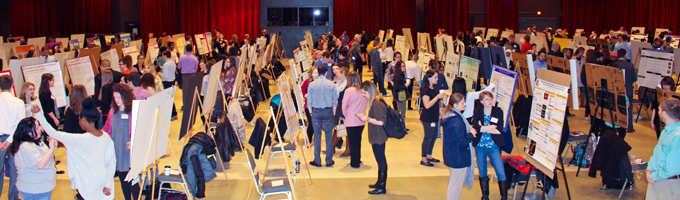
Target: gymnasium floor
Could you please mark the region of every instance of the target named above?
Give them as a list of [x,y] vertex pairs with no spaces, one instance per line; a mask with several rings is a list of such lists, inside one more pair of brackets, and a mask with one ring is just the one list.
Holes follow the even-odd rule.
[[[333,167],[309,168],[313,183],[303,181],[307,172],[304,163],[313,160],[313,149],[301,148],[307,160],[303,160],[299,153],[296,157],[302,164],[301,173],[293,176],[298,199],[445,199],[449,172],[444,163],[435,163],[434,167],[420,166],[420,150],[423,136],[422,125],[418,119],[419,113],[409,110],[406,117],[406,125],[410,130],[409,134],[401,140],[389,139],[386,144],[386,155],[389,167],[386,195],[371,196],[367,194],[368,189],[367,185],[376,182],[377,168],[367,136],[367,130],[364,129],[362,144],[362,160],[365,164],[358,169],[348,168],[349,157],[341,158],[337,156],[345,150],[337,150],[334,159],[336,163]],[[260,198],[254,188],[248,192],[253,181],[244,152],[237,152],[225,174],[219,172],[216,179],[206,184],[206,199],[235,199]],[[616,199],[620,191],[613,189],[602,191],[601,178],[592,178],[587,176],[588,169],[582,170],[579,177],[575,177],[577,167],[571,166],[566,168],[572,199]],[[635,124],[636,132],[627,134],[626,141],[633,147],[629,154],[648,160],[657,141],[653,130],[649,128],[649,119],[645,118]],[[175,170],[183,145],[178,143],[177,138],[181,120],[176,120],[171,123],[170,141],[172,150],[177,154],[175,159],[168,148],[168,156],[162,158],[159,166],[171,165]],[[68,175],[57,175],[57,185],[52,196],[54,200],[72,199],[76,192],[69,187]],[[643,178],[636,180],[637,188],[623,192],[622,199],[644,199],[647,183]],[[587,131],[589,127],[588,121],[579,120],[585,111],[581,110],[570,111],[577,116],[569,118],[571,131]],[[477,199],[481,197],[478,180],[475,179],[474,189],[463,189],[462,199]],[[259,107],[255,118],[260,117],[267,121],[269,114],[268,102],[262,102]],[[66,161],[65,148],[58,148],[55,159],[63,161],[56,167],[66,170]],[[526,137],[515,138],[513,155],[521,155]],[[555,199],[567,199],[562,174],[558,173],[561,187],[557,191]],[[437,139],[432,157],[442,159],[442,141]],[[492,200],[499,197],[497,183],[493,182],[490,188]],[[285,177],[279,170],[267,174],[267,179]],[[274,160],[269,168],[285,168],[282,162]],[[178,90],[175,100],[177,108],[181,107],[182,95]],[[122,192],[116,182],[116,199],[122,199]],[[279,92],[275,84],[269,86],[273,95]],[[369,71],[363,71],[363,80],[370,80]],[[253,128],[251,124],[247,122],[247,132],[249,137]],[[258,164],[258,169],[263,170],[267,159]],[[199,118],[195,128],[202,131]],[[252,146],[244,142],[245,147],[253,151]],[[519,187],[517,195],[519,199],[523,187]],[[285,198],[285,194],[269,198]],[[535,191],[530,187],[526,193],[530,194]],[[7,192],[7,177],[3,190]],[[2,194],[0,200],[7,199],[6,194]],[[571,157],[571,151],[567,157],[567,164]],[[489,167],[489,174],[493,174],[493,168]],[[510,190],[509,195],[511,199],[514,190]],[[642,116],[648,117],[643,109]],[[181,119],[182,112],[178,111]],[[307,190],[306,183],[310,184]]]

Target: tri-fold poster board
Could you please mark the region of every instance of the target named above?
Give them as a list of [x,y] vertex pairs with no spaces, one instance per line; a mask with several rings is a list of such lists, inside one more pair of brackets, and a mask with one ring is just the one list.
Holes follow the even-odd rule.
[[95,76],[92,70],[92,65],[89,56],[82,56],[82,57],[67,59],[65,61],[69,73],[70,79],[73,85],[81,85],[85,86],[88,96],[94,95],[95,87]]
[[466,84],[466,88],[468,92],[475,92],[476,90],[477,81],[479,70],[479,66],[481,62],[478,60],[470,57],[464,56],[462,56],[460,60],[459,71],[460,75],[458,76],[464,79],[465,79]]
[[515,66],[515,70],[520,74],[518,82],[519,92],[522,95],[526,97],[533,95],[531,76],[529,71],[528,64],[528,58],[532,54],[523,54],[516,52],[512,52],[512,59]]
[[533,91],[533,97],[525,151],[524,158],[541,171],[551,178],[555,175],[553,172],[558,161],[559,146],[561,141],[562,131],[565,116],[570,80],[568,75],[544,69],[539,69],[537,75],[536,85]]
[[[612,119],[614,120],[614,124],[621,127],[627,127],[627,108],[625,88],[624,75],[623,71],[617,68],[593,64],[586,63],[586,73],[591,76],[587,76],[587,87],[588,87],[591,116],[594,116],[611,123]],[[606,82],[609,95],[609,100],[605,99],[602,105],[598,108],[598,100],[602,97],[603,89],[602,81]],[[640,77],[638,77],[638,84],[640,81]],[[603,108],[605,112],[601,112]],[[610,105],[610,102],[615,103]],[[609,111],[613,108],[612,112]]]
[[50,88],[50,90],[56,101],[56,107],[63,107],[68,105],[67,95],[64,89],[65,88],[63,78],[61,67],[59,62],[49,62],[35,65],[23,66],[21,68],[23,74],[23,78],[25,82],[30,82],[37,86],[39,86],[41,82],[41,78],[43,74],[52,74],[54,77],[54,86]]
[[[444,74],[446,78],[447,83],[452,84],[454,80],[457,76],[459,73],[460,56],[456,54],[453,53],[453,51],[449,51],[448,53],[447,51],[447,58],[445,62]],[[454,88],[450,88],[451,91]]]
[[503,130],[506,131],[509,125],[509,116],[514,98],[515,91],[517,80],[520,75],[516,72],[500,66],[494,65],[493,70],[491,77],[491,80],[498,79],[495,87],[490,91],[494,96],[498,106],[503,110],[505,124],[503,126]]

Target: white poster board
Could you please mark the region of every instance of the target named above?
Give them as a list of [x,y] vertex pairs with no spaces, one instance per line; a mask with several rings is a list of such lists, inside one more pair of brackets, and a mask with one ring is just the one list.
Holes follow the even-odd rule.
[[[446,78],[447,83],[453,83],[453,80],[458,76],[459,72],[460,56],[456,54],[452,51],[448,51],[447,54],[447,58],[445,62],[444,74]],[[454,88],[450,88],[451,91]]]
[[2,59],[2,63],[1,63],[3,67],[2,67],[3,69],[0,69],[0,70],[4,70],[6,68],[8,68],[8,58],[5,53],[4,47],[2,46],[0,46],[0,59]]
[[68,73],[68,70],[66,66],[65,61],[66,59],[70,59],[75,57],[75,51],[69,51],[71,52],[66,52],[58,53],[54,54],[54,59],[60,63],[62,71],[62,75],[64,76],[64,83],[69,83],[71,79]]
[[441,37],[435,37],[436,49],[436,58],[440,59],[440,61],[443,57],[444,51],[444,47],[443,38]]
[[[514,31],[512,30],[506,30],[501,33],[501,38],[507,38],[505,39],[509,38],[510,35],[514,34]],[[518,38],[515,38],[515,42],[519,41],[518,40]]]
[[100,54],[100,59],[105,60],[105,59],[110,61],[110,68],[115,71],[122,72],[118,64],[119,64],[119,59],[117,51],[117,49],[113,48],[111,48],[111,49],[105,52]]
[[298,56],[302,63],[303,71],[307,71],[313,64],[312,62],[313,58],[311,54],[311,49],[310,51],[309,46],[306,40],[304,40],[300,42],[300,48],[301,50]]
[[[397,35],[395,41],[395,52],[400,52],[404,58],[409,58],[408,57],[407,52],[405,46],[406,48],[406,39],[405,37],[401,35]],[[407,59],[403,59],[405,60]]]
[[584,29],[576,29],[574,35],[575,36],[580,36],[580,34],[584,32]]
[[479,70],[479,66],[482,62],[478,60],[470,57],[464,56],[462,56],[460,60],[459,73],[460,73],[459,77],[462,77],[466,82],[466,87],[468,92],[476,92],[475,87],[476,87]]
[[638,76],[637,85],[649,88],[651,89],[656,88],[660,81],[663,77],[672,75],[673,64],[673,60],[674,54],[672,53],[662,52],[644,49],[642,49],[639,64]]
[[125,47],[130,47],[131,37],[129,33],[123,33],[125,34],[120,34],[120,38],[121,42],[124,46]]
[[199,55],[204,55],[209,53],[210,49],[208,45],[207,39],[206,39],[204,34],[195,34],[196,43]]
[[[43,64],[44,63],[44,59],[34,57],[34,58],[23,59],[21,60],[17,59],[13,59],[9,61],[9,69],[11,73],[13,79],[14,85],[19,86],[23,85],[24,81],[25,80],[23,75],[22,68],[24,66]],[[39,82],[38,84],[34,84],[39,87]]]
[[503,124],[503,131],[505,132],[509,126],[509,114],[512,108],[512,104],[514,99],[515,88],[519,75],[517,72],[495,65],[494,64],[493,69],[491,76],[491,80],[498,78],[496,85],[491,91],[492,94],[494,94],[495,100],[498,104],[496,105],[503,110],[504,117],[503,117],[505,124]]
[[639,67],[639,63],[637,62],[638,56],[640,52],[643,48],[652,48],[652,46],[650,43],[646,42],[635,41],[631,41],[630,43],[631,45],[632,59],[632,63],[633,63],[635,68],[638,69]]
[[[385,31],[383,30],[379,30],[378,36],[380,40],[380,42],[383,42],[384,40],[385,35]],[[373,45],[376,46],[376,44]]]
[[486,31],[486,27],[474,27],[473,30],[474,33],[478,33],[476,32],[481,31],[482,35],[485,35]]
[[35,45],[37,50],[36,50],[36,54],[40,53],[38,52],[44,45],[45,47],[46,37],[38,37],[36,38],[30,38],[27,40],[27,44],[30,45]]
[[207,114],[211,111],[215,104],[217,98],[217,94],[218,88],[220,85],[220,79],[221,71],[223,64],[224,60],[222,60],[214,64],[209,73],[208,85],[207,86],[206,92],[204,95],[202,115],[206,115]]
[[297,135],[300,131],[299,123],[298,114],[293,103],[291,93],[291,88],[289,82],[289,76],[280,76],[277,82],[280,94],[280,98],[281,108],[283,108],[285,119],[288,128],[288,132],[293,135],[294,138],[297,138]]
[[499,30],[494,28],[489,28],[486,34],[486,40],[490,40],[490,37],[494,36],[495,37],[499,36],[498,35]]
[[[137,60],[139,55],[140,54],[138,48],[137,50],[137,46],[132,46],[124,48],[123,49],[123,55],[125,56],[130,55],[132,59],[132,65],[137,64]],[[133,66],[128,66],[131,67]],[[141,70],[143,69],[138,69]]]
[[105,38],[105,44],[108,45],[111,43],[111,39],[114,39],[114,43],[115,41],[115,37],[116,39],[115,35],[108,35],[104,36]]
[[39,86],[41,82],[41,78],[43,74],[52,74],[54,77],[54,86],[50,88],[52,94],[55,98],[57,107],[63,107],[68,105],[67,97],[66,93],[64,89],[65,88],[60,64],[59,62],[49,62],[51,63],[36,64],[38,65],[22,66],[21,68],[25,82],[30,82],[37,86]]
[[392,39],[392,37],[394,34],[394,30],[392,29],[388,29],[386,33],[386,35],[384,39],[386,39],[382,42],[385,42],[390,39]]
[[660,34],[660,33],[665,32],[669,31],[667,30],[669,29],[660,28],[656,28],[654,38],[658,38]]
[[[137,40],[131,42],[131,46],[136,46],[140,53],[141,52],[143,51],[143,44],[141,39]],[[135,63],[136,65],[136,62]]]
[[410,45],[409,46],[409,50],[412,49],[413,49],[417,46],[414,45],[414,43],[410,28],[402,28],[402,30],[403,34],[406,39],[406,44]]
[[630,34],[631,33],[632,35],[634,31],[635,32],[637,30],[641,31],[640,32],[640,34],[645,34],[645,27],[632,27],[631,30]]
[[159,52],[159,48],[158,43],[156,43],[155,42],[147,45],[147,52],[145,58],[145,64],[148,65],[152,65],[156,57],[158,56]]
[[[130,159],[130,170],[125,180],[130,181],[138,177],[146,168],[154,163],[158,159],[165,155],[168,147],[170,127],[172,115],[172,108],[175,97],[175,87],[171,87],[160,92],[144,100],[133,100],[133,108],[130,116],[132,124]],[[161,116],[158,116],[156,110],[159,110]]]
[[[569,88],[564,86],[546,81],[542,79],[538,79],[535,85],[531,110],[525,157],[530,157],[529,161],[536,165],[541,164],[537,168],[552,177],[558,157],[559,147],[561,139],[563,122],[567,103],[568,92]],[[539,163],[533,163],[534,160]]]
[[67,59],[65,61],[71,81],[73,85],[81,85],[85,86],[87,92],[87,96],[94,95],[95,87],[95,80],[94,82],[95,77],[90,59],[90,56],[82,56],[82,57]]

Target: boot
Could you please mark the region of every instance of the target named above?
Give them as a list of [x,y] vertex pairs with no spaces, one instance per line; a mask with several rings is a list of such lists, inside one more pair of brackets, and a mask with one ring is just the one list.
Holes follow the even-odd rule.
[[378,181],[374,186],[375,186],[375,190],[369,191],[369,194],[374,195],[381,194],[385,194],[386,192],[386,185],[387,171],[385,170],[379,170],[379,174]]
[[351,152],[349,146],[349,139],[348,142],[345,143],[346,145],[345,144],[346,148],[345,146],[346,150],[338,157],[346,157],[351,155]]
[[369,185],[369,188],[373,189],[377,188],[378,184],[379,186],[381,174],[384,172],[381,170],[379,170],[378,173],[378,179],[375,184],[373,184]]
[[509,181],[507,180],[503,180],[505,181],[498,181],[499,188],[501,196],[501,200],[507,200],[508,191],[509,187]]
[[489,178],[487,177],[479,177],[481,190],[483,195],[481,199],[484,200],[489,200]]

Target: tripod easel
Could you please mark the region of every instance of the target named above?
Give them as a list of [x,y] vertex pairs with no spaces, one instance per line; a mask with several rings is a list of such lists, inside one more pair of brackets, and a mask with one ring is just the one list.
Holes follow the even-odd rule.
[[[611,122],[613,126],[615,122],[613,112],[613,106],[610,102],[614,102],[613,97],[611,97],[609,92],[608,83],[606,79],[601,79],[601,84],[602,90],[600,95],[597,99],[597,105],[595,111],[594,109],[595,113],[592,117],[591,122],[591,127],[589,131],[588,139],[592,133],[596,136],[598,136],[599,131],[603,130],[605,125],[604,122],[606,122],[604,118],[604,110],[605,112],[604,106],[608,106],[610,112]],[[597,117],[598,111],[600,115],[600,118],[603,122],[603,124],[599,125],[599,130],[593,130],[594,126],[596,126],[594,122]],[[579,175],[581,167],[585,159],[585,154],[580,157],[578,164],[578,167],[576,177]],[[586,149],[590,142],[590,138],[586,141]]]
[[[562,172],[568,197],[569,200],[571,200],[570,191],[567,179],[565,168],[562,160],[563,160],[561,155],[562,154],[558,155],[557,160],[560,162],[561,168],[557,168],[557,167],[554,169]],[[525,186],[522,195],[523,196],[519,199],[525,199],[526,192],[531,178],[531,175],[536,168],[536,167],[528,162],[531,167],[526,180],[525,181]],[[542,181],[542,186],[541,190],[542,190],[541,200],[545,199],[547,195],[547,194],[545,186],[547,174]]]

